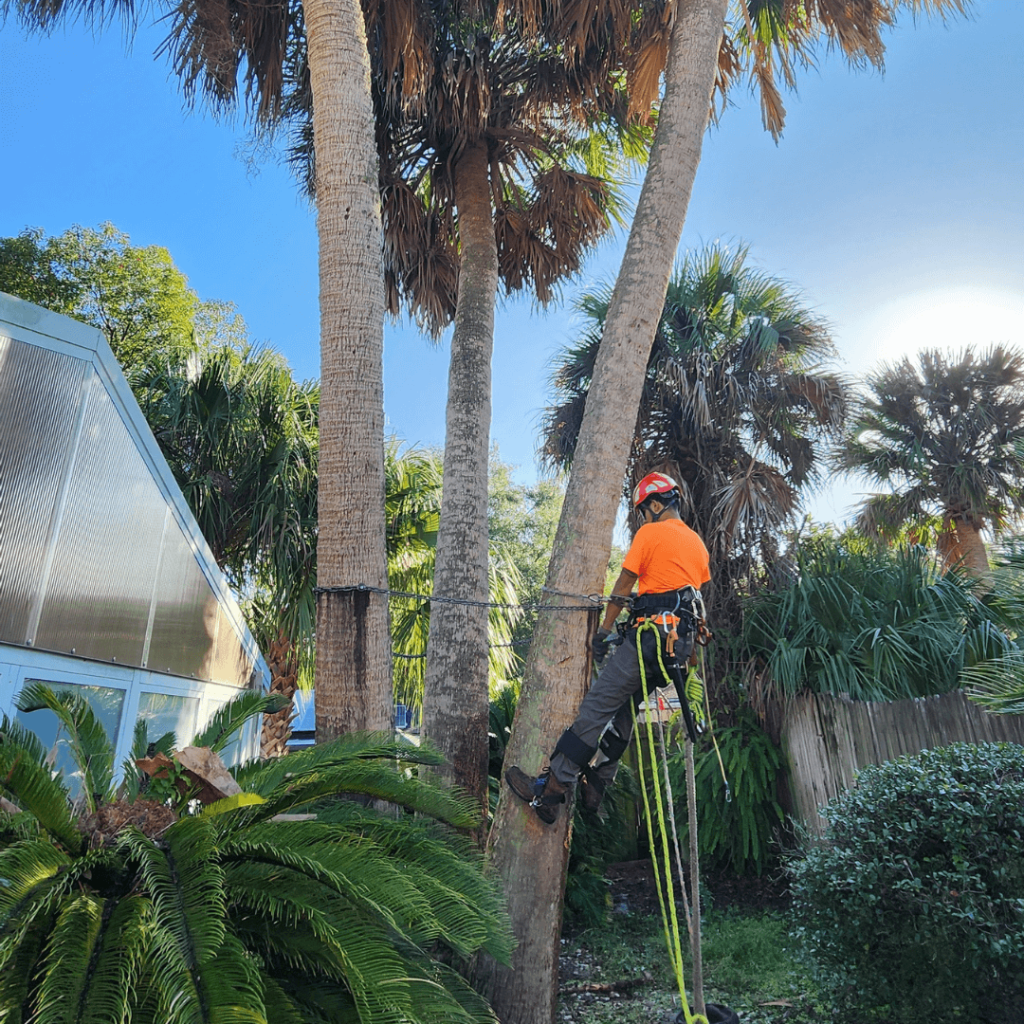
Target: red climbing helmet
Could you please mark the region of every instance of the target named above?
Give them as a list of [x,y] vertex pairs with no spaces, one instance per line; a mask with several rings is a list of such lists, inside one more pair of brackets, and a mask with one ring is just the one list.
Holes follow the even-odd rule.
[[658,472],[652,472],[643,477],[633,490],[632,497],[633,508],[637,508],[649,498],[655,495],[670,495],[674,492],[678,498],[679,486],[669,475]]

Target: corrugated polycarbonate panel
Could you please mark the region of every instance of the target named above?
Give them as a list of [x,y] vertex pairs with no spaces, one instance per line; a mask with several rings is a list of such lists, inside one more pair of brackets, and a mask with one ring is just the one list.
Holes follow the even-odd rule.
[[155,591],[156,602],[149,651],[148,666],[151,670],[228,683],[238,686],[247,684],[251,663],[245,656],[238,635],[227,620],[215,594],[197,562],[194,550],[175,522],[166,532],[160,572]]
[[90,391],[47,586],[34,646],[104,661],[141,665],[165,514],[166,503],[100,379],[91,371],[86,383]]
[[85,361],[0,336],[0,641],[22,644],[26,643],[30,613],[42,575],[55,504],[68,459],[88,365]]

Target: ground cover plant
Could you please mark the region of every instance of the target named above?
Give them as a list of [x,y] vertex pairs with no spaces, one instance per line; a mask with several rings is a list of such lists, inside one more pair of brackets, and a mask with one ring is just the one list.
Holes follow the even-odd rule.
[[1009,743],[975,745],[959,743],[863,769],[853,789],[829,802],[823,812],[827,823],[823,841],[791,864],[795,923],[802,943],[814,963],[819,984],[835,1008],[836,1018],[864,1022],[895,1019],[939,1022],[974,1019],[1020,1021],[1024,1013],[1024,747]]

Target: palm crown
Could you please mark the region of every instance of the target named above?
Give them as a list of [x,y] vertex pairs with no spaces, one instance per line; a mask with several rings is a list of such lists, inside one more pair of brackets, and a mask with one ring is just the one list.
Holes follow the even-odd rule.
[[870,482],[887,490],[869,497],[860,508],[859,526],[871,535],[891,536],[907,525],[919,528],[937,524],[941,549],[949,565],[962,559],[979,572],[988,566],[978,532],[986,526],[998,531],[1024,511],[1024,467],[1016,446],[1024,442],[1024,353],[1000,344],[980,353],[968,346],[958,358],[935,349],[920,351],[916,366],[910,358],[883,367],[867,378],[867,393],[838,458],[840,468],[862,472]]
[[[710,550],[714,580],[729,583],[744,578],[757,554],[771,554],[779,528],[797,508],[801,489],[814,482],[821,468],[822,446],[843,423],[847,399],[846,385],[819,365],[833,350],[826,323],[805,307],[792,289],[748,266],[746,249],[731,250],[717,246],[687,258],[673,275],[650,357],[635,430],[624,494],[648,471],[663,467],[682,485],[681,516],[699,532]],[[590,323],[581,342],[564,354],[552,377],[558,400],[547,412],[543,451],[550,464],[563,467],[571,463],[609,300],[608,293],[586,296],[580,304]]]

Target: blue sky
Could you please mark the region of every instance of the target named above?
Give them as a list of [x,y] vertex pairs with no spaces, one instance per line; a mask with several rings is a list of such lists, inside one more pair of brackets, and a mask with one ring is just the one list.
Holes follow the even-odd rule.
[[[800,76],[799,93],[787,95],[788,126],[778,146],[760,127],[757,101],[741,87],[721,122],[707,137],[684,232],[683,248],[718,239],[747,243],[758,266],[791,282],[833,325],[842,369],[854,374],[925,344],[1024,342],[1024,66],[1018,46],[1024,35],[1024,3],[984,0],[965,21],[914,24],[908,14],[889,36],[885,73],[849,70],[834,53]],[[37,226],[53,235],[76,223],[93,226],[109,219],[138,245],[165,245],[202,298],[234,301],[257,338],[283,350],[300,378],[319,373],[315,217],[285,168],[271,158],[252,163],[245,126],[187,110],[165,60],[152,57],[166,31],[161,24],[140,29],[128,54],[118,27],[99,37],[79,25],[48,38],[27,38],[15,23],[0,30],[0,236]],[[524,300],[501,303],[496,325],[492,437],[523,479],[533,477],[537,421],[546,402],[549,363],[576,328],[570,300],[589,285],[614,279],[624,242],[622,235],[603,243],[557,305],[543,313]],[[407,326],[388,326],[385,350],[385,402],[389,429],[410,442],[443,444],[447,353]],[[839,482],[810,504],[815,518],[842,520],[856,495],[856,486]]]

